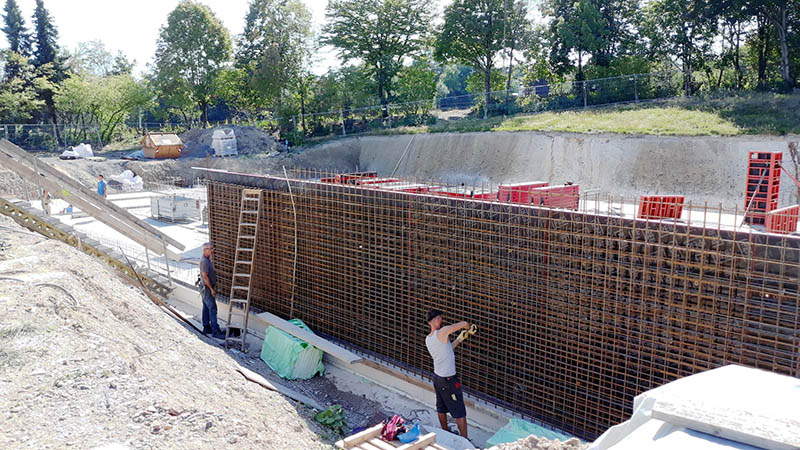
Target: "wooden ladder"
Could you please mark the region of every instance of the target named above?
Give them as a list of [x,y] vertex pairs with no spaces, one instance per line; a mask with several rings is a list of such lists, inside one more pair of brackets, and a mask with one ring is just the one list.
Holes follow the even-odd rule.
[[[262,191],[255,189],[244,189],[242,192],[239,225],[232,275],[229,308],[226,327],[225,348],[236,346],[243,352],[247,352],[246,340],[251,293],[252,279],[254,267],[256,243],[258,234],[262,199]],[[230,335],[233,318],[240,318],[236,325],[240,325],[241,332],[238,338]]]

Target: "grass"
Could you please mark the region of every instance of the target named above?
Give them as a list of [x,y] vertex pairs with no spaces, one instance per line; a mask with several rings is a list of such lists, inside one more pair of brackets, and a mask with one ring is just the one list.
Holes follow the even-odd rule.
[[540,131],[561,132],[699,136],[770,135],[800,134],[800,94],[749,93],[686,98],[636,104],[559,112],[550,112],[510,117],[494,117],[487,120],[469,119],[444,122],[424,127],[405,127],[378,131],[370,134],[391,134],[457,132],[512,131]]

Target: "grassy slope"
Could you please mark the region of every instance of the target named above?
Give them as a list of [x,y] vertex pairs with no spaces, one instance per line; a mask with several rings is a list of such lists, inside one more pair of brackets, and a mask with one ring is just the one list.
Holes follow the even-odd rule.
[[486,121],[469,119],[439,123],[428,127],[401,128],[379,131],[374,134],[387,134],[441,132],[494,131],[555,131],[589,133],[603,132],[629,134],[674,135],[719,135],[726,136],[748,134],[782,135],[787,133],[800,134],[800,95],[782,95],[767,93],[754,93],[746,95],[723,98],[686,98],[632,105],[560,112],[550,112],[531,115],[521,115],[508,118],[496,117]]

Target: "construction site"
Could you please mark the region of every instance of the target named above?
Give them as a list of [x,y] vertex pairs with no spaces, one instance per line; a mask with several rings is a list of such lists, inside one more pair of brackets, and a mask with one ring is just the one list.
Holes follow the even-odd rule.
[[[797,137],[709,138],[648,137],[498,132],[351,137],[304,149],[239,156],[127,161],[116,157],[69,161],[29,152],[0,140],[2,235],[0,242],[0,305],[3,373],[23,384],[1,384],[4,431],[0,443],[7,448],[124,445],[118,448],[218,448],[436,448],[566,449],[691,448],[800,448],[800,413],[777,405],[794,403],[800,374],[800,181]],[[109,394],[71,386],[77,397],[90,395],[111,416],[132,418],[91,432],[69,418],[71,433],[47,438],[44,424],[22,431],[36,400],[57,402],[59,389],[44,388],[35,396],[36,383],[72,358],[24,363],[32,329],[44,329],[50,309],[58,318],[49,332],[69,328],[78,333],[73,342],[89,360],[117,341],[110,368],[81,370],[103,379],[119,375],[151,394],[109,399]],[[432,309],[442,310],[445,322],[468,321],[474,332],[455,352],[457,370],[465,393],[470,440],[440,429],[435,418],[432,359],[424,343],[430,330],[424,316]],[[321,351],[324,374],[293,382],[277,375],[264,350],[277,330]],[[200,335],[199,260],[204,242],[213,244],[219,321],[227,333],[221,341]],[[406,444],[382,441],[380,422],[396,414],[424,428],[418,439]],[[78,292],[93,292],[88,284],[115,288],[92,303],[103,332],[65,323],[90,309]],[[113,184],[107,199],[95,193],[95,177],[127,170],[142,178],[142,190],[125,190],[127,181]],[[93,268],[77,282],[68,281],[77,268],[41,272],[36,261],[77,258]],[[316,416],[338,404],[347,424],[332,431]],[[531,427],[515,442],[497,438],[516,420]],[[56,386],[75,385],[79,377],[62,375]]]

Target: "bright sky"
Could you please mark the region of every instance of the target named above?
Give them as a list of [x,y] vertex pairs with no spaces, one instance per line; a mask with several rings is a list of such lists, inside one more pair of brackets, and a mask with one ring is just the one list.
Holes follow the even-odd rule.
[[[121,50],[128,58],[136,61],[135,74],[140,75],[147,70],[147,65],[153,59],[160,28],[166,23],[167,15],[179,4],[178,0],[44,0],[45,6],[49,11],[59,33],[59,46],[74,52],[80,42],[99,40],[113,53]],[[244,19],[250,0],[200,0],[214,11],[234,38],[243,31]],[[329,68],[340,66],[333,48],[322,48],[315,53],[312,72],[318,75],[324,74]],[[319,32],[325,20],[325,8],[328,0],[303,0],[312,14],[315,32]],[[26,21],[26,26],[31,30],[35,0],[17,0]],[[432,0],[442,11],[442,5],[449,4],[449,0]],[[0,48],[7,47],[5,37],[0,32]],[[526,0],[530,10],[535,10],[536,0]]]
[[[137,64],[134,72],[138,74],[146,70],[146,64],[152,61],[160,28],[166,23],[167,15],[179,4],[178,0],[46,0],[44,4],[49,11],[59,33],[59,46],[73,51],[80,42],[101,40],[112,53],[120,50],[127,55],[129,59],[135,59]],[[248,8],[249,0],[202,0],[221,20],[233,36],[241,33],[244,26],[244,18]],[[318,55],[312,71],[318,74],[326,72],[328,67],[339,65],[333,50],[322,50]],[[315,29],[317,32],[324,21],[327,0],[304,0],[313,17]],[[28,29],[32,29],[32,17],[35,6],[35,0],[17,0],[26,22]],[[8,47],[4,37],[0,35],[0,47]]]

